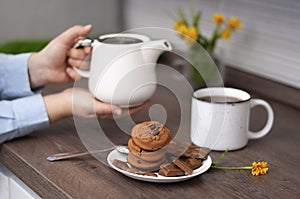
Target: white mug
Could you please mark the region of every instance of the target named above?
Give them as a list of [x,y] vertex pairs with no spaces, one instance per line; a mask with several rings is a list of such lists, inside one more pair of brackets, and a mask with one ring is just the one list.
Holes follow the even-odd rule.
[[[259,99],[252,99],[250,94],[244,91],[233,88],[216,87],[212,88],[208,88],[200,89],[194,92],[192,97],[191,116],[191,141],[197,145],[210,148],[217,151],[241,149],[247,145],[249,139],[257,139],[266,135],[270,130],[273,124],[274,118],[274,114],[272,108],[266,101]],[[249,129],[250,109],[258,105],[262,106],[266,109],[268,116],[265,126],[258,132],[251,132]]]

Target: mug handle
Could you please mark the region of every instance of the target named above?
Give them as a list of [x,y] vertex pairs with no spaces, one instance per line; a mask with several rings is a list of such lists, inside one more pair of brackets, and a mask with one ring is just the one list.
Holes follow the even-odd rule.
[[265,125],[261,130],[257,132],[253,132],[249,130],[248,129],[247,135],[249,139],[257,139],[262,137],[266,135],[270,130],[273,124],[274,119],[274,115],[272,107],[266,101],[259,99],[252,99],[250,102],[250,107],[251,109],[254,107],[259,105],[264,107],[266,109],[268,117],[267,121]]
[[[86,39],[88,38],[80,40],[72,47],[75,48],[80,48],[84,47],[91,46],[91,45],[93,41],[92,39]],[[72,68],[82,77],[87,78],[91,77],[90,76],[90,71],[84,70],[79,69],[75,67]]]

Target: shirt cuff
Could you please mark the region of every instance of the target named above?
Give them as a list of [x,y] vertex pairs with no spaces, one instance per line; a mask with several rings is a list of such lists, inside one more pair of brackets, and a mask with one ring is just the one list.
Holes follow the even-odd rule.
[[19,135],[16,136],[19,137],[27,134],[35,130],[43,128],[49,126],[49,121],[46,109],[43,98],[40,94],[39,94],[19,99],[13,100],[12,103],[13,108],[15,115],[16,122],[19,130]]
[[12,99],[27,96],[33,95],[34,93],[31,89],[29,80],[28,69],[28,62],[29,56],[33,53],[22,53],[24,54],[14,55],[9,57],[9,61],[5,66],[4,80],[5,82],[5,90],[2,96],[6,99]]

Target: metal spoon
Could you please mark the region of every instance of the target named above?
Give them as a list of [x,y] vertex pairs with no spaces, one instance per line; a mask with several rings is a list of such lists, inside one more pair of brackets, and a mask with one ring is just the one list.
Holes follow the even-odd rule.
[[128,146],[122,145],[118,145],[107,149],[92,151],[83,152],[69,153],[60,153],[49,156],[47,158],[48,161],[55,161],[62,160],[70,158],[78,157],[82,156],[87,155],[98,153],[105,152],[115,149],[119,152],[124,154],[128,154],[129,153]]

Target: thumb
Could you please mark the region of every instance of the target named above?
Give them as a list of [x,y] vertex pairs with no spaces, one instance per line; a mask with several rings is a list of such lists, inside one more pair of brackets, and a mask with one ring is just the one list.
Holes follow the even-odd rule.
[[63,43],[69,46],[72,46],[74,44],[74,40],[75,40],[79,37],[85,36],[86,35],[91,32],[92,28],[92,25],[90,24],[85,26],[77,25],[72,27],[68,29],[60,35],[59,35],[57,39],[61,40]]

